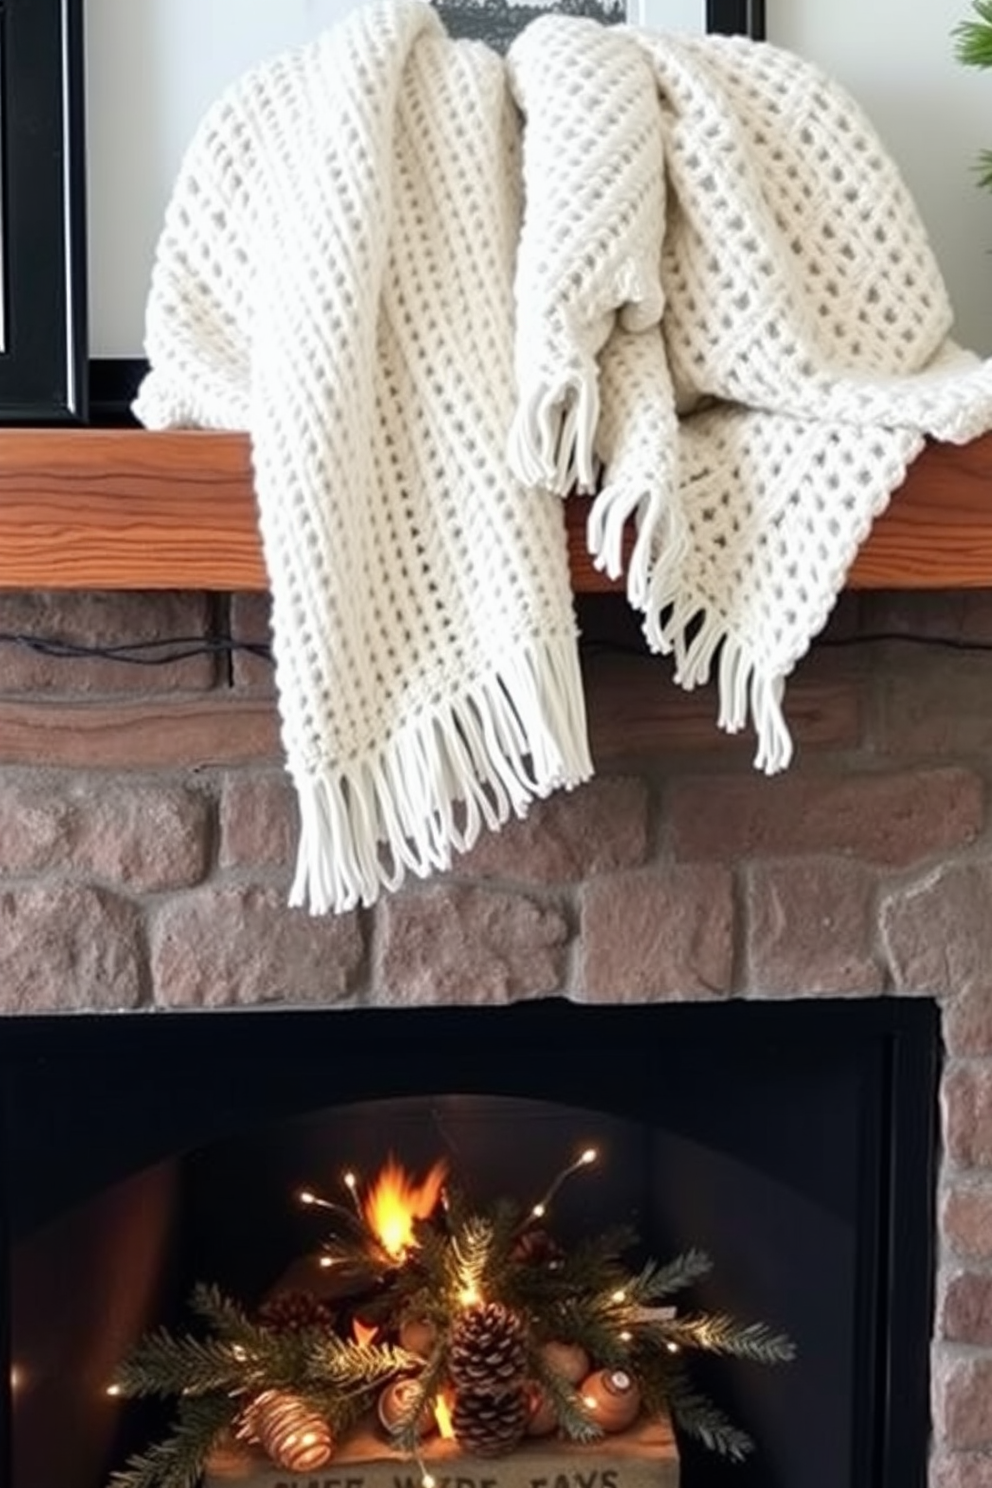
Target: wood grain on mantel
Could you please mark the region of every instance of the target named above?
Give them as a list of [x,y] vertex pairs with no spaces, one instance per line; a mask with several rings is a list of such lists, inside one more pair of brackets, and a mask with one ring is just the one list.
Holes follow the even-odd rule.
[[[0,432],[0,589],[198,589],[216,591],[265,590],[267,580],[258,537],[247,441],[244,435],[190,431],[9,429]],[[992,587],[992,433],[963,446],[928,444],[864,545],[850,575],[850,587],[905,589]],[[593,569],[584,546],[585,501],[566,502],[571,570],[576,593],[605,592],[617,587]]]

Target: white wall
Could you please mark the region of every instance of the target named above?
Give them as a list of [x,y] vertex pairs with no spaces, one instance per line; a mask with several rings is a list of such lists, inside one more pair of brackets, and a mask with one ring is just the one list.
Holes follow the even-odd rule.
[[192,131],[210,102],[246,68],[284,48],[309,40],[349,8],[353,0],[86,0],[87,102],[91,347],[94,356],[135,356],[141,351],[144,302],[155,243],[168,195]]
[[[139,355],[144,298],[161,215],[185,145],[203,110],[224,85],[251,63],[312,36],[346,10],[353,0],[86,0],[88,99],[92,350],[95,355]],[[979,147],[992,147],[992,73],[973,74],[953,61],[952,27],[969,13],[969,0],[766,0],[769,38],[817,61],[850,89],[867,110],[901,166],[919,204],[947,278],[958,317],[957,338],[992,355],[992,195],[974,186],[972,165]],[[703,0],[643,0],[653,20],[669,5],[673,24],[682,26]]]
[[959,340],[992,355],[992,192],[981,192],[975,184],[973,165],[980,148],[992,148],[992,71],[976,72],[955,62],[952,31],[959,22],[972,16],[969,0],[781,0],[765,0],[769,39],[816,61],[846,86],[864,107],[899,164],[919,206],[947,280],[957,317],[955,331]]

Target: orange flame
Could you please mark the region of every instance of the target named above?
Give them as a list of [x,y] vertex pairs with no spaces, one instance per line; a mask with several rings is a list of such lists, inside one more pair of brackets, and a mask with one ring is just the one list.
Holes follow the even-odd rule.
[[443,1393],[437,1396],[434,1402],[434,1412],[439,1434],[444,1439],[453,1439],[455,1434],[452,1423],[451,1406]]
[[417,1184],[391,1156],[374,1182],[363,1202],[363,1212],[369,1226],[390,1256],[399,1261],[414,1244],[413,1229],[415,1220],[429,1218],[437,1203],[448,1171],[442,1160],[434,1165],[422,1183]]
[[361,1347],[372,1342],[378,1333],[378,1326],[364,1323],[357,1317],[352,1320],[352,1329],[354,1342]]

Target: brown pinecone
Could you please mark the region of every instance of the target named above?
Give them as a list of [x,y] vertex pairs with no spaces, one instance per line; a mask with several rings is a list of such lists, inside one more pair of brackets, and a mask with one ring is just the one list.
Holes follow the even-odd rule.
[[495,1457],[510,1453],[524,1436],[528,1418],[528,1399],[525,1391],[519,1388],[497,1393],[485,1393],[462,1389],[456,1394],[452,1415],[452,1428],[462,1450],[469,1454],[486,1457]]
[[523,1380],[527,1359],[525,1326],[518,1315],[500,1303],[490,1302],[469,1307],[459,1317],[452,1330],[448,1358],[448,1374],[457,1391],[465,1390],[476,1393],[499,1394],[519,1388]]
[[259,1307],[258,1320],[261,1325],[278,1333],[300,1332],[306,1329],[319,1327],[332,1328],[334,1320],[331,1310],[314,1294],[308,1291],[287,1289],[272,1296]]

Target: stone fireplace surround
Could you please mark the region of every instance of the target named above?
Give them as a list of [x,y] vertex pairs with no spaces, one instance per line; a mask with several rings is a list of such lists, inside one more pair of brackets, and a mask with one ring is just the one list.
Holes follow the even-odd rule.
[[[560,993],[589,1003],[881,995],[935,997],[941,1009],[945,1058],[941,1094],[942,1151],[935,1205],[938,1263],[932,1350],[932,1488],[987,1488],[992,1479],[992,853],[988,809],[992,708],[992,603],[990,595],[850,596],[791,684],[788,705],[799,756],[786,776],[766,782],[750,768],[751,743],[717,736],[713,696],[685,697],[668,684],[666,664],[590,645],[586,675],[597,780],[571,796],[557,796],[478,848],[446,879],[412,884],[371,911],[318,922],[284,908],[294,830],[291,799],[282,776],[268,667],[240,653],[229,668],[199,656],[147,672],[100,660],[57,662],[11,646],[0,650],[0,999],[3,1013],[226,1005],[380,1005],[515,1001]],[[265,637],[266,605],[255,596],[19,594],[0,597],[0,628],[93,642],[217,631],[245,641]]]

